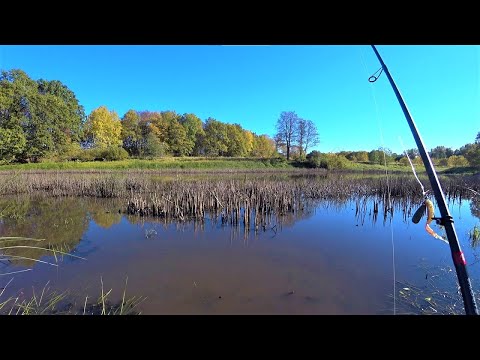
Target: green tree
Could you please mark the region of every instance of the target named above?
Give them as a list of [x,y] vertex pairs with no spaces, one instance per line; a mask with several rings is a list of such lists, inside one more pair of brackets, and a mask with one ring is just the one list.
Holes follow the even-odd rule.
[[169,152],[175,156],[183,156],[189,154],[192,150],[195,144],[189,140],[185,128],[176,120],[178,119],[174,118],[166,121],[168,121],[166,144],[167,142]]
[[227,147],[226,156],[237,157],[242,157],[248,155],[249,149],[249,145],[247,142],[248,140],[242,127],[238,124],[223,124],[226,128],[227,134]]
[[203,128],[203,124],[200,118],[195,115],[190,113],[191,114],[183,114],[179,121],[185,129],[187,139],[191,144],[187,145],[192,149],[187,155],[199,155],[201,150],[200,149],[200,145],[205,134],[205,132]]
[[122,126],[121,133],[121,137],[123,142],[123,146],[131,156],[139,156],[141,152],[142,142],[144,138],[142,132],[142,128],[140,122],[140,116],[137,112],[133,110],[129,110],[123,117],[121,122]]
[[52,95],[59,100],[58,107],[62,108],[61,117],[62,115],[61,122],[58,124],[60,129],[71,142],[80,142],[82,135],[82,128],[86,118],[83,106],[79,104],[75,94],[67,86],[56,80],[50,81],[40,79],[38,82],[38,90],[41,95]]
[[476,167],[480,167],[480,144],[474,144],[474,146],[470,147],[468,151],[467,151],[464,156],[468,161],[470,165]]
[[110,111],[104,106],[100,106],[92,111],[88,117],[86,125],[86,134],[91,144],[95,147],[100,148],[104,148],[112,146],[118,146],[122,145],[121,135],[122,125],[118,116],[115,111]]
[[21,128],[26,141],[24,151],[17,157],[23,160],[34,161],[51,154],[60,154],[73,142],[77,142],[81,136],[81,126],[84,120],[83,107],[79,105],[74,93],[59,81],[33,80],[22,70],[15,69],[8,71],[2,71],[0,77],[0,128],[7,129]]
[[203,140],[203,144],[205,155],[210,156],[225,156],[228,150],[228,132],[226,124],[220,122],[212,118],[208,118],[205,125],[205,136]]
[[476,167],[480,167],[480,131],[476,136],[474,144],[468,144],[464,145],[461,149],[463,153],[460,155],[464,155],[464,156],[468,161],[470,165]]
[[465,144],[459,149],[454,151],[454,155],[461,155],[465,156],[465,155],[471,148],[475,147],[475,144]]
[[380,164],[384,164],[386,160],[387,163],[393,161],[393,154],[390,149],[381,147],[379,147],[378,150],[372,150],[372,151],[368,153],[368,158],[371,163]]
[[406,152],[408,156],[411,160],[415,159],[418,156],[420,156],[420,154],[417,148],[414,148],[406,150]]
[[0,164],[2,161],[8,163],[16,160],[16,158],[24,152],[26,144],[26,140],[22,130],[20,127],[17,127],[12,129],[6,128],[0,128]]
[[166,144],[161,142],[159,138],[152,133],[148,133],[145,139],[145,141],[143,147],[142,156],[145,156],[149,158],[152,158],[164,156],[166,152]]
[[440,159],[447,158],[454,154],[453,150],[444,146],[437,146],[431,150],[429,154],[431,158]]

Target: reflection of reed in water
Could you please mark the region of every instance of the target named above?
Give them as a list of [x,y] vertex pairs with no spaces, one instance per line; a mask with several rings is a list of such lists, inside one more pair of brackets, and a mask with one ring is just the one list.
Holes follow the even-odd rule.
[[[166,230],[173,225],[176,231],[192,231],[196,233],[212,230],[219,228],[230,228],[230,240],[236,239],[242,237],[244,241],[248,241],[251,236],[251,232],[255,236],[261,233],[269,233],[273,237],[284,227],[292,226],[298,220],[307,218],[314,214],[315,206],[315,201],[310,201],[294,212],[288,212],[279,214],[272,212],[268,214],[264,213],[256,213],[254,208],[249,208],[250,214],[243,208],[240,208],[237,217],[237,212],[233,211],[228,215],[218,209],[214,212],[205,211],[203,217],[199,217],[183,216],[181,219],[175,216],[155,215],[146,212],[131,214],[124,214],[129,223],[144,227],[145,238],[154,238],[159,234],[156,230],[151,228],[152,224],[159,224]],[[244,220],[246,216],[249,220]]]
[[241,225],[246,228],[251,228],[256,231],[272,227],[273,218],[279,218],[290,213],[295,214],[301,212],[310,207],[314,198],[306,192],[313,190],[303,181],[268,182],[264,181],[233,181],[201,182],[185,183],[180,186],[174,186],[161,189],[149,194],[133,194],[129,197],[127,205],[127,213],[142,216],[148,216],[185,221],[191,219],[202,221],[207,217],[222,224],[236,226]]

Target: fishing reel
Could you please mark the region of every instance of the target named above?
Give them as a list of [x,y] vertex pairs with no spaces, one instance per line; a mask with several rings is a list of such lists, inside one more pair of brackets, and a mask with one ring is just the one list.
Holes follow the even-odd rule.
[[428,215],[427,220],[427,224],[434,220],[437,225],[444,226],[446,221],[453,222],[453,218],[450,216],[446,218],[438,217],[434,217],[434,209],[432,201],[425,196],[424,202],[420,206],[415,212],[412,218],[412,222],[415,224],[419,223],[427,211]]

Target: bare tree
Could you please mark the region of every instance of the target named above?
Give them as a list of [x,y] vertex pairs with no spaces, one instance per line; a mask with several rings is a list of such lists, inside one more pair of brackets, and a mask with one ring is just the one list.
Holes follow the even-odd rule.
[[274,138],[285,144],[286,148],[287,156],[287,160],[291,159],[290,158],[290,150],[297,138],[299,118],[294,111],[285,111],[280,114],[279,120],[278,118],[277,122],[276,127],[277,132]]
[[303,120],[305,124],[305,131],[303,143],[303,150],[304,154],[308,154],[307,153],[308,148],[312,147],[318,144],[319,142],[319,136],[317,128],[314,122],[310,120]]
[[307,120],[300,118],[298,124],[297,138],[297,142],[299,149],[299,155],[302,160],[305,154],[304,151],[303,152],[306,139],[307,124]]

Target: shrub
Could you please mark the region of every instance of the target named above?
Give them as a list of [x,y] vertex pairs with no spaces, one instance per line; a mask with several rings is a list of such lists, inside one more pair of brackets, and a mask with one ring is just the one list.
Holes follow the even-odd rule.
[[112,146],[101,150],[100,153],[100,157],[108,161],[123,160],[128,158],[129,157],[128,153],[124,148],[117,146]]
[[336,154],[328,153],[323,154],[318,151],[313,151],[307,155],[307,160],[310,166],[314,168],[323,168],[331,170],[332,169],[343,169],[348,167],[350,162],[345,156]]

